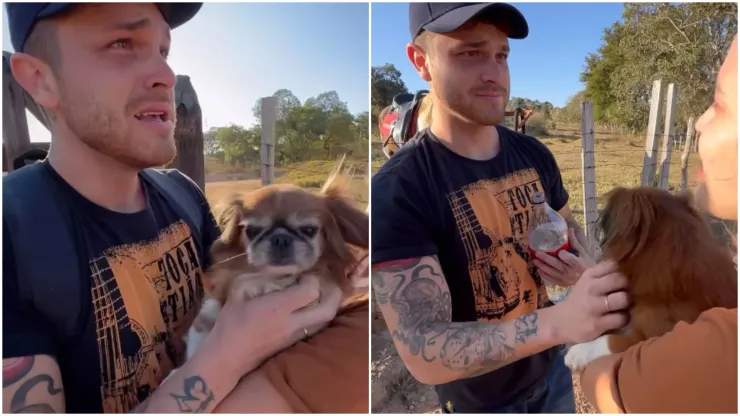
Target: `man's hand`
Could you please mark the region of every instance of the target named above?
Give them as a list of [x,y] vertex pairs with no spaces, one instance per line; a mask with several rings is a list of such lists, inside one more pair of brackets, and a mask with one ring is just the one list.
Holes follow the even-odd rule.
[[550,309],[557,312],[558,317],[555,321],[557,337],[561,339],[565,344],[575,344],[591,341],[607,331],[618,329],[623,327],[628,323],[629,319],[626,309],[630,307],[630,300],[626,291],[629,283],[626,277],[618,272],[617,264],[608,260],[584,271],[581,277],[566,298]]
[[246,301],[229,301],[224,306],[212,331],[196,355],[205,354],[213,356],[214,360],[220,361],[225,357],[229,357],[229,366],[234,373],[237,379],[256,368],[262,361],[285,348],[306,337],[305,331],[313,327],[324,325],[335,317],[341,298],[341,290],[328,290],[320,295],[321,290],[318,278],[303,278],[299,283],[284,290]]
[[542,252],[537,252],[534,262],[535,267],[537,267],[539,275],[549,283],[565,287],[572,286],[578,281],[585,270],[595,265],[594,261],[576,237],[574,229],[569,228],[569,244],[580,254],[577,256],[564,250],[560,251],[557,258],[546,253]]

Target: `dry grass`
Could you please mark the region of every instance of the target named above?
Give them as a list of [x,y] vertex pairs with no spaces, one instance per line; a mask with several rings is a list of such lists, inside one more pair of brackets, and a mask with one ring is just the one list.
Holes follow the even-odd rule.
[[[210,203],[213,204],[234,193],[247,193],[261,187],[260,171],[258,167],[250,166],[236,167],[236,168],[221,164],[212,159],[206,159],[206,196]],[[275,168],[276,183],[291,183],[317,193],[331,171],[336,167],[337,161],[309,161]],[[367,161],[358,159],[345,160],[345,166],[353,168],[353,174],[348,191],[360,209],[364,210],[367,206],[369,198],[369,184],[366,173],[367,167]]]

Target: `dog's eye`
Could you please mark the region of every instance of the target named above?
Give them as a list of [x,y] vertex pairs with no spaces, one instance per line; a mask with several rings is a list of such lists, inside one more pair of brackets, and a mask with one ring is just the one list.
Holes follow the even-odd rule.
[[312,237],[315,236],[318,230],[317,227],[313,226],[304,226],[299,228],[299,231],[303,234],[308,237]]
[[247,238],[252,239],[256,238],[262,231],[262,228],[257,226],[251,225],[247,225],[245,231]]

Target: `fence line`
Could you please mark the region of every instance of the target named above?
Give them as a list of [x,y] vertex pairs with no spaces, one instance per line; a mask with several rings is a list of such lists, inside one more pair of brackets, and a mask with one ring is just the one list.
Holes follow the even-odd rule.
[[[689,119],[686,134],[675,134],[675,113],[678,96],[678,88],[674,83],[669,84],[665,92],[666,107],[662,132],[660,128],[664,99],[664,92],[662,88],[662,80],[656,80],[653,84],[651,101],[650,116],[647,129],[640,186],[653,186],[665,189],[669,188],[670,166],[676,164],[671,162],[672,146],[683,144],[683,151],[679,165],[681,170],[680,190],[685,191],[688,187],[688,167],[690,153],[695,147],[693,117]],[[587,101],[582,103],[582,121],[581,126],[582,148],[583,204],[585,229],[590,245],[595,247],[596,243],[592,228],[598,215],[595,172],[596,166],[594,154],[595,150],[595,141],[592,104]],[[660,150],[660,162],[657,158],[658,146],[658,137],[661,132],[663,137]],[[604,164],[599,167],[608,166]],[[658,177],[656,181],[656,172]]]

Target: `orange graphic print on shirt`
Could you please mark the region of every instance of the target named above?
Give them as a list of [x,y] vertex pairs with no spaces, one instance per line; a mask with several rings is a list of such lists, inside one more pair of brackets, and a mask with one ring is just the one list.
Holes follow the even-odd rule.
[[171,370],[183,361],[185,348],[184,337],[199,308],[203,293],[200,260],[188,226],[181,220],[162,230],[154,241],[113,247],[107,250],[102,257],[91,261],[93,306],[101,370],[101,392],[104,412],[120,413],[129,411],[149,396]]
[[530,195],[543,189],[537,173],[534,169],[524,169],[501,178],[477,181],[447,195],[466,254],[468,271],[472,284],[475,300],[476,315],[479,320],[493,320],[512,319],[542,307],[548,299],[545,288],[529,261],[527,234],[528,221],[532,213]]

